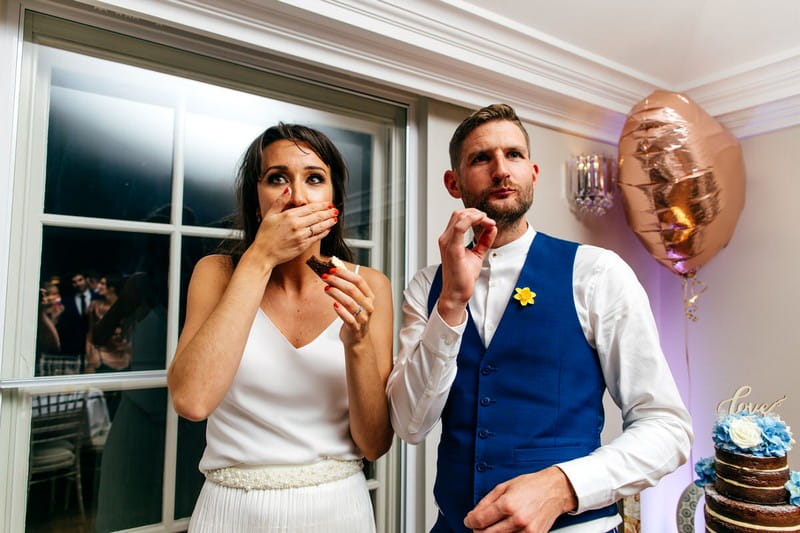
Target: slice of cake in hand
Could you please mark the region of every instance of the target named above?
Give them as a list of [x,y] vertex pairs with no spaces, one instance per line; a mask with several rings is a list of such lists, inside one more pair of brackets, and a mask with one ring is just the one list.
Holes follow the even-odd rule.
[[329,261],[324,261],[312,255],[307,259],[306,263],[318,276],[322,276],[322,274],[328,273],[333,268],[347,269],[345,263],[335,256],[332,256]]

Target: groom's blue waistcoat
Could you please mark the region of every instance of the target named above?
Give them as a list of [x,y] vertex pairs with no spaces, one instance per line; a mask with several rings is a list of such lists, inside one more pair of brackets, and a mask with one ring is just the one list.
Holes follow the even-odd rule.
[[[535,472],[555,464],[587,455],[600,446],[600,434],[604,424],[602,397],[605,387],[596,352],[586,341],[575,309],[572,282],[574,261],[578,244],[536,233],[516,286],[536,292],[535,304],[523,306],[510,294],[507,306],[489,346],[485,348],[470,314],[457,358],[457,373],[442,414],[442,434],[438,452],[437,473],[434,492],[441,513],[433,532],[468,531],[462,524],[466,514],[496,485],[520,475]],[[553,528],[587,521],[616,513],[615,505],[574,515],[561,515]],[[428,309],[432,310],[441,292],[441,266],[429,292]]]

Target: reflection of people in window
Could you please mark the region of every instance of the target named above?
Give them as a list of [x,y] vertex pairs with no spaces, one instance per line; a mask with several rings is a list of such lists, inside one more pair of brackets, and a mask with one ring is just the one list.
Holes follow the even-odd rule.
[[96,271],[92,270],[86,270],[85,275],[87,285],[90,291],[95,294],[99,296],[99,275]]
[[52,322],[53,324],[57,324],[59,318],[64,310],[64,306],[61,300],[61,296],[58,284],[52,281],[49,281],[43,285],[41,292],[42,298],[41,302],[48,317]]
[[37,354],[47,353],[50,354],[58,354],[61,348],[60,343],[60,338],[56,326],[58,319],[63,311],[63,306],[60,301],[60,297],[57,285],[49,283],[44,286],[40,291],[37,337]]
[[64,311],[58,321],[57,326],[61,342],[61,353],[65,355],[72,355],[82,359],[85,352],[86,337],[88,330],[88,323],[86,311],[91,303],[96,298],[96,294],[91,291],[82,272],[76,272],[71,277],[73,292],[63,298]]
[[99,372],[125,370],[131,363],[130,344],[123,331],[122,324],[115,326],[111,335],[104,344],[94,340],[96,327],[108,310],[114,306],[118,300],[122,287],[122,278],[117,275],[111,274],[101,277],[97,285],[99,298],[91,303],[87,311],[89,326],[86,343],[86,366],[87,371],[97,370]]
[[[114,335],[121,335],[128,339],[129,347],[124,366],[122,361],[117,361],[117,368],[106,363],[110,367],[115,369],[144,370],[152,370],[164,367],[164,351],[166,335],[166,272],[157,273],[149,269],[136,272],[127,279],[116,301],[104,314],[92,329],[92,343],[96,346],[112,346]],[[160,258],[153,257],[148,260],[154,262],[161,262]]]
[[[95,527],[98,532],[117,531],[159,522],[161,514],[167,396],[165,388],[122,391],[103,452]],[[141,235],[137,251],[141,261],[136,270],[124,283],[118,298],[92,330],[92,340],[95,345],[107,345],[119,329],[129,343],[129,371],[164,369],[166,353],[168,264],[164,237],[160,235]],[[202,427],[194,429],[194,434],[188,434],[184,422],[180,427],[179,455],[199,456],[201,450],[192,450],[191,446],[202,447]],[[198,491],[203,478],[195,471],[183,473],[178,469],[175,485],[194,495]],[[148,222],[169,223],[170,206],[166,205],[148,218]],[[194,261],[183,260],[188,269]],[[184,494],[175,494],[177,502]]]

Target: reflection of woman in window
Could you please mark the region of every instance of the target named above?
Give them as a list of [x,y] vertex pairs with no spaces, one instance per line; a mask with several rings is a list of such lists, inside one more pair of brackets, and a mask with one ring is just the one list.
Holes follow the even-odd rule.
[[281,124],[265,131],[249,147],[239,172],[238,197],[244,239],[230,255],[212,255],[198,261],[188,289],[186,321],[167,379],[177,413],[192,420],[208,419],[206,449],[199,466],[206,476],[189,531],[338,531],[347,532],[374,531],[371,505],[361,465],[363,456],[372,461],[387,451],[393,438],[384,389],[392,358],[392,302],[389,282],[381,272],[348,263],[317,276],[305,263],[312,256],[350,260],[351,253],[344,242],[342,224],[346,170],[341,155],[325,135],[303,126]]
[[87,372],[92,370],[103,371],[114,371],[123,370],[130,365],[130,344],[126,339],[122,329],[122,325],[115,326],[112,334],[103,344],[95,339],[96,335],[95,329],[108,310],[117,302],[123,283],[121,276],[111,274],[101,277],[97,285],[97,290],[100,298],[92,301],[87,310],[89,329],[87,334],[86,351],[86,358]]
[[62,302],[58,284],[51,281],[46,283],[45,283],[42,289],[42,300],[47,316],[53,324],[57,324],[57,322],[64,310],[64,306]]
[[[115,391],[106,395],[112,415],[112,422],[102,454],[95,525],[95,531],[102,533],[133,528],[161,520],[162,496],[160,489],[163,477],[163,461],[165,434],[167,395],[164,388],[148,389]],[[160,235],[142,233],[134,245],[134,256],[140,259],[134,273],[127,277],[116,300],[92,330],[92,341],[95,345],[108,346],[120,330],[129,344],[128,371],[163,369],[167,332],[167,261],[163,252]],[[147,217],[146,222],[164,223],[169,221],[170,206],[166,205]]]
[[60,338],[56,326],[58,320],[64,309],[57,284],[48,281],[40,290],[39,315],[39,320],[37,332],[37,356],[41,357],[41,353],[58,354],[61,348],[60,343]]

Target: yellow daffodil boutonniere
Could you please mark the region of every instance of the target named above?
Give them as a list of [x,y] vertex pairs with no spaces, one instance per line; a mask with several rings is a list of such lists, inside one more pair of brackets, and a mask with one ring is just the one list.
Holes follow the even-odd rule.
[[536,297],[536,293],[531,291],[529,287],[522,288],[515,288],[515,293],[513,297],[514,299],[518,300],[521,306],[531,305],[535,304],[534,299]]

